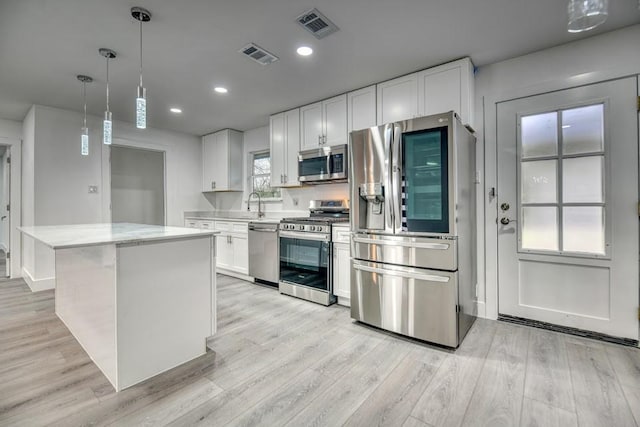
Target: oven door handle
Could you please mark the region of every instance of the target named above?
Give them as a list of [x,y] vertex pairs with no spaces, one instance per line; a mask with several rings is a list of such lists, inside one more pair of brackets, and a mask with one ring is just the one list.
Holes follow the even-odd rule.
[[331,236],[323,234],[307,233],[303,232],[285,231],[280,231],[279,235],[282,237],[292,238],[304,240],[310,240],[328,242]]
[[398,271],[365,266],[354,264],[353,268],[357,270],[374,273],[412,279],[434,282],[448,283],[451,278],[444,276],[433,275],[427,274],[421,274],[410,272],[402,272]]
[[359,243],[381,245],[389,245],[423,249],[446,250],[450,249],[450,245],[445,243],[429,243],[415,242],[395,241],[391,240],[375,239],[354,237],[353,239],[354,243]]

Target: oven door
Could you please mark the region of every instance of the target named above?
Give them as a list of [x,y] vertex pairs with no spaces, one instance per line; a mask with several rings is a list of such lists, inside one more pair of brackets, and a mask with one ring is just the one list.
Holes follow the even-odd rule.
[[280,282],[292,285],[301,286],[328,293],[332,293],[330,264],[331,256],[330,236],[321,234],[281,231],[279,240],[280,250]]

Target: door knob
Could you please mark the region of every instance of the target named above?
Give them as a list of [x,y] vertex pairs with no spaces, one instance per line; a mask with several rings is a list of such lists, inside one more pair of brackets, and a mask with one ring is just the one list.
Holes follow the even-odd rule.
[[510,207],[509,203],[502,203],[500,207],[502,211],[507,211],[511,208]]
[[500,220],[500,223],[503,225],[507,225],[511,223],[511,222],[515,222],[517,221],[506,217],[502,217]]

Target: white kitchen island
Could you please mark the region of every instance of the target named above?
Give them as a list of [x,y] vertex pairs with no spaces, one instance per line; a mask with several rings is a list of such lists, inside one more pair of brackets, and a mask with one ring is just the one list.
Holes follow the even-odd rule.
[[18,228],[23,233],[55,250],[55,312],[118,392],[119,391],[206,353],[206,338],[214,334],[216,329],[215,240],[216,231],[182,228],[118,223],[58,226],[35,226]]

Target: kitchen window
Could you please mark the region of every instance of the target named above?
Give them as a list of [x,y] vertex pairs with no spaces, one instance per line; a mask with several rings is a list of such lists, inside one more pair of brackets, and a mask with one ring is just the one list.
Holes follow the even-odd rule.
[[547,252],[599,257],[607,255],[605,179],[606,175],[605,126],[605,103],[588,105],[520,117],[520,165],[520,250],[526,252]]
[[263,200],[281,200],[281,192],[279,188],[272,188],[270,185],[271,163],[271,159],[269,150],[262,151],[251,153],[251,191],[257,192]]

